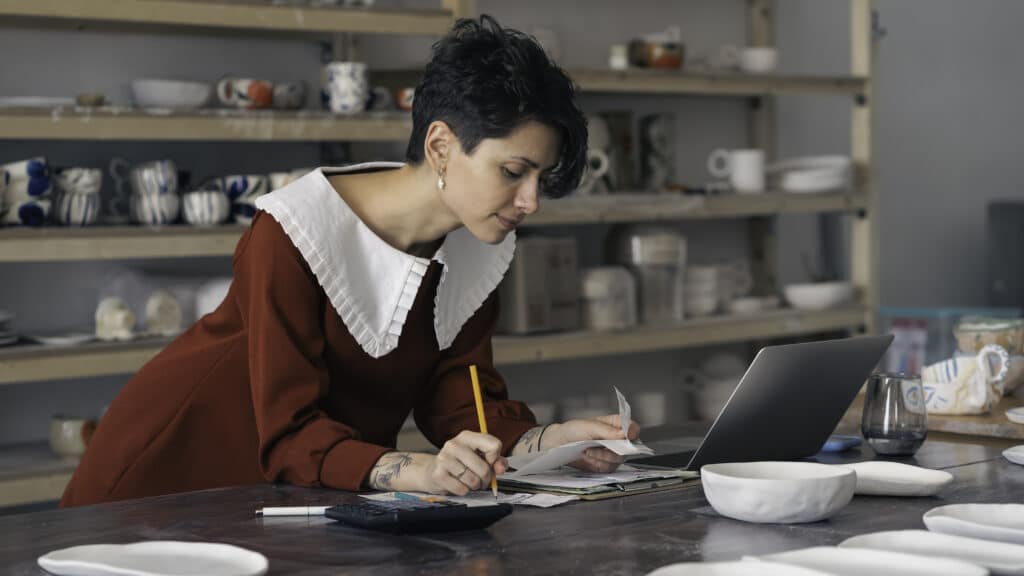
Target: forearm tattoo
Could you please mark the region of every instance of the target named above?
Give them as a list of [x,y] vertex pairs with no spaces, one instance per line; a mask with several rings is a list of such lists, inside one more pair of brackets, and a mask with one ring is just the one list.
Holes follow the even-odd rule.
[[545,426],[538,426],[527,431],[522,435],[517,443],[518,446],[523,446],[526,450],[527,453],[537,452],[541,451],[540,442]]
[[395,479],[400,476],[404,469],[408,468],[413,462],[413,458],[411,454],[403,452],[390,452],[383,455],[378,461],[372,470],[370,476],[370,487],[381,490],[390,490]]

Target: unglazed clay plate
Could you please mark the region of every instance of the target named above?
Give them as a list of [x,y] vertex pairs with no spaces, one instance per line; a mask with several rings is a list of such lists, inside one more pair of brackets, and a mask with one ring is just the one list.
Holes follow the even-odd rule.
[[265,556],[236,546],[216,543],[173,541],[147,541],[130,544],[109,545],[105,544],[77,546],[51,552],[39,558],[37,563],[46,571],[59,576],[193,576],[208,575],[261,576],[268,571],[268,562]]
[[817,570],[838,576],[861,576],[865,574],[883,574],[887,576],[987,576],[988,570],[975,564],[943,558],[935,558],[897,552],[859,548],[815,547],[775,554],[744,557],[748,561],[765,561],[792,565]]
[[808,576],[828,576],[828,573],[792,565],[764,562],[751,562],[736,561],[732,562],[691,562],[674,564],[662,567],[650,573],[646,576]]
[[1011,504],[957,504],[938,507],[928,511],[923,515],[923,520],[928,529],[934,532],[1024,545],[1024,504]]
[[881,461],[867,461],[858,463],[838,465],[843,467],[853,469],[857,474],[857,482],[856,495],[902,496],[932,496],[954,481],[953,475],[944,471],[929,469],[895,462]]
[[853,537],[842,542],[839,547],[850,548],[866,548],[916,554],[932,557],[942,557],[960,560],[986,567],[995,575],[1024,575],[1024,546],[1019,545],[937,533],[924,530],[902,530],[871,533]]
[[1019,445],[1007,449],[1002,452],[1002,455],[1009,461],[1015,464],[1024,465],[1024,445]]

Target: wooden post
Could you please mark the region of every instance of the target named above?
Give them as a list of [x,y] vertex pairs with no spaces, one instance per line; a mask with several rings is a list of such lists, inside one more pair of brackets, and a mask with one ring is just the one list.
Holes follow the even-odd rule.
[[476,4],[475,0],[441,0],[442,8],[451,11],[454,18],[470,18],[476,16]]
[[851,0],[851,74],[866,78],[864,93],[856,98],[851,117],[851,154],[857,169],[857,178],[867,196],[867,209],[863,216],[854,219],[851,232],[851,278],[857,287],[861,301],[866,309],[865,325],[869,333],[877,332],[877,317],[879,305],[879,269],[878,220],[879,198],[874,186],[872,148],[873,144],[872,125],[872,108],[874,100],[874,82],[872,77],[875,47],[872,24],[873,12],[873,0]]
[[[774,294],[777,290],[777,282],[776,217],[758,217],[750,220],[748,228],[754,294]],[[775,154],[775,99],[767,94],[749,99],[748,122],[748,141],[751,147],[760,149],[764,151],[766,163],[773,161]],[[772,46],[774,42],[774,0],[748,0],[748,44],[752,46]]]

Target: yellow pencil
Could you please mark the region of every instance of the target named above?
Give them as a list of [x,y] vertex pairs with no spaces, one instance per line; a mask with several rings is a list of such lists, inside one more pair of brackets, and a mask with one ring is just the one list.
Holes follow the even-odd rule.
[[[469,366],[475,402],[479,422],[480,432],[483,434],[488,434],[480,387],[478,377],[476,364]],[[496,476],[492,475],[491,482],[491,490],[497,500],[497,487]]]

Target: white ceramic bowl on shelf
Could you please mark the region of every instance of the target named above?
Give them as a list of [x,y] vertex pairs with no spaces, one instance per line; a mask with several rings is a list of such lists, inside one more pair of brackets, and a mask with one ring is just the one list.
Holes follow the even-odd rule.
[[158,79],[139,79],[132,82],[132,91],[134,100],[137,106],[144,108],[162,108],[180,110],[191,110],[201,108],[209,103],[212,93],[212,86],[206,83]]
[[800,310],[817,311],[834,308],[851,300],[855,293],[854,285],[847,282],[826,282],[821,283],[793,284],[785,287],[784,292],[787,301],[795,308]]
[[702,467],[701,475],[705,496],[714,509],[724,516],[753,523],[802,523],[819,521],[832,516],[851,501],[857,485],[857,476],[853,469],[808,462],[765,461],[759,462],[710,464]]

